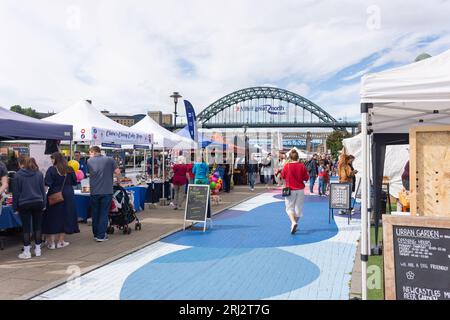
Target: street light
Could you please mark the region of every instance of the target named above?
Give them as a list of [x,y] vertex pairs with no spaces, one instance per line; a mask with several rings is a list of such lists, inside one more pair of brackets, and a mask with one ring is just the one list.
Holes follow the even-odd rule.
[[180,92],[173,92],[173,93],[170,97],[174,99],[175,108],[174,117],[174,132],[176,129],[177,112],[177,107],[178,99],[183,97],[178,93]]

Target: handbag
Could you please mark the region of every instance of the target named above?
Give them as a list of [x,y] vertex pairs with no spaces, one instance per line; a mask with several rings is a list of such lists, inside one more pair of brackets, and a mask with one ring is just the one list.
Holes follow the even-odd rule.
[[64,198],[62,192],[64,188],[67,176],[67,173],[64,179],[61,190],[62,191],[54,193],[48,196],[48,204],[49,206],[53,206],[59,203],[64,202]]
[[[285,187],[282,189],[282,193],[281,196],[283,197],[287,197],[291,195],[291,188],[289,187]],[[288,166],[288,164],[285,165]]]
[[282,189],[282,197],[286,197],[291,195],[291,189],[288,187],[286,187]]

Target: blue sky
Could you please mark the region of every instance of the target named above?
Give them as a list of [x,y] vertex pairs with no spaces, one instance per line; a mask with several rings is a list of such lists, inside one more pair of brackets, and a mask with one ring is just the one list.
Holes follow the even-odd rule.
[[172,112],[173,105],[169,95],[177,90],[199,111],[222,96],[242,88],[261,85],[277,86],[305,96],[336,117],[356,118],[359,112],[359,85],[361,76],[368,72],[375,72],[413,62],[416,56],[423,52],[435,55],[450,49],[449,0],[418,1],[294,0],[235,0],[225,1],[190,0],[180,1],[132,0],[128,1],[112,0],[59,0],[1,0],[0,5],[0,48],[2,55],[0,62],[0,105],[7,107],[16,104],[33,107],[41,111],[59,111],[81,99],[91,99],[99,109],[106,108],[114,112],[143,113],[149,110]]

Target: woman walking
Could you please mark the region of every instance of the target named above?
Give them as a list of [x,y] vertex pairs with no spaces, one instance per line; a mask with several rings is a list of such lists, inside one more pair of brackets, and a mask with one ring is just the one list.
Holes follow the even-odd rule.
[[48,205],[44,216],[42,230],[47,236],[46,240],[48,249],[63,248],[70,244],[64,240],[65,234],[79,233],[79,230],[75,205],[73,186],[77,185],[76,177],[72,168],[68,166],[67,161],[61,153],[57,152],[51,155],[53,166],[48,169],[45,176],[45,184],[49,187],[47,199],[58,192],[62,192],[63,201],[52,205]]
[[172,182],[174,190],[174,210],[178,210],[181,206],[184,201],[185,188],[186,184],[189,180],[190,176],[189,175],[188,166],[184,163],[184,159],[180,158],[175,165],[174,163],[172,170],[173,172]]
[[285,197],[285,201],[286,211],[291,221],[291,234],[295,233],[298,225],[298,221],[302,216],[304,196],[305,181],[309,181],[309,176],[305,165],[299,161],[299,157],[298,153],[295,149],[290,151],[290,160],[283,168],[281,175],[285,182],[285,187],[290,189],[290,195]]
[[41,256],[41,247],[42,237],[41,230],[42,214],[45,207],[45,195],[44,178],[33,158],[25,157],[19,159],[18,163],[20,167],[14,178],[13,189],[13,207],[14,211],[18,211],[22,222],[23,234],[23,252],[17,257],[20,259],[31,259],[31,230],[33,230],[33,235],[35,243],[35,257]]

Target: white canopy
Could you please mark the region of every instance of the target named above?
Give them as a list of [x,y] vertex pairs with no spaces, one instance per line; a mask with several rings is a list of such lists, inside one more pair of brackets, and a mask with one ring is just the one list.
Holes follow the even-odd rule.
[[373,108],[369,110],[369,127],[376,133],[408,133],[409,126],[443,124],[450,124],[450,50],[439,55],[401,67],[377,73],[365,75],[362,79],[361,94],[361,103],[373,103]]
[[150,144],[152,140],[151,132],[140,131],[136,129],[124,126],[112,120],[104,115],[99,111],[89,102],[83,100],[66,109],[65,110],[47,118],[44,119],[50,122],[62,124],[68,124],[73,125],[73,141],[80,142],[90,142],[96,144],[106,143],[115,144]]
[[160,126],[157,122],[147,115],[147,116],[133,126],[132,127],[133,129],[149,133],[153,133],[154,143],[155,148],[162,148],[189,149],[194,149],[198,146],[192,139],[188,139],[174,133]]
[[[384,172],[383,176],[389,177],[390,185],[389,191],[393,197],[398,198],[398,194],[403,188],[401,177],[406,163],[409,159],[409,152],[408,145],[387,145],[386,150],[384,168]],[[362,158],[361,133],[359,135],[343,140],[343,144],[347,154],[352,155],[355,157],[353,164],[354,169],[358,170],[357,179],[358,179],[363,171]]]

